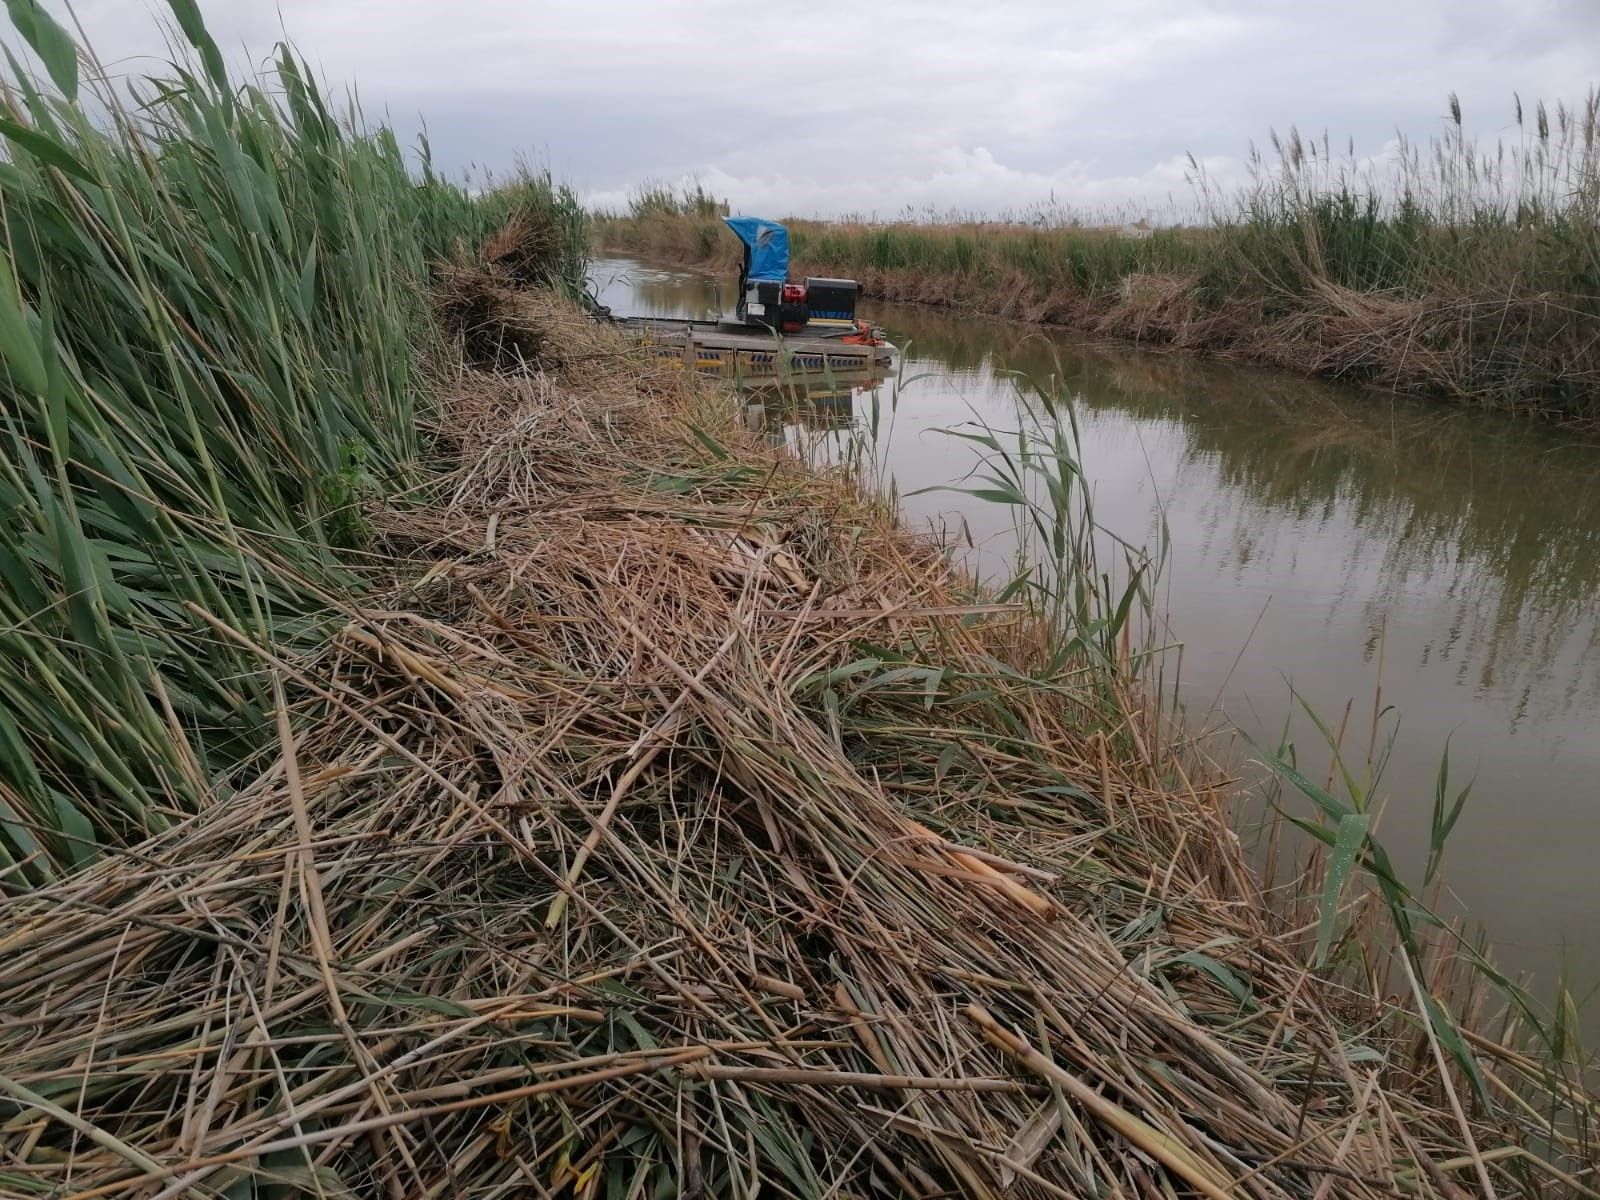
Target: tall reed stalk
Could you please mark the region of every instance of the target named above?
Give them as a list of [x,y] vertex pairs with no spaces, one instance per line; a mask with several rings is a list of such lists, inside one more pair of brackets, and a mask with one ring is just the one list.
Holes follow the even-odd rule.
[[33,0],[18,0],[11,19],[49,76],[36,80],[14,60],[0,87],[0,444],[0,869],[0,887],[42,882],[93,855],[97,843],[135,841],[190,811],[270,732],[272,700],[255,658],[213,632],[211,617],[258,645],[301,646],[317,638],[325,593],[359,588],[349,551],[362,541],[362,499],[412,478],[419,462],[418,415],[428,404],[417,364],[430,353],[424,298],[429,260],[478,241],[509,204],[556,203],[548,182],[533,180],[484,204],[437,176],[424,152],[414,173],[389,128],[365,126],[357,109],[332,107],[302,62],[284,48],[262,79],[232,81],[191,0],[171,0],[191,60],[122,91]]

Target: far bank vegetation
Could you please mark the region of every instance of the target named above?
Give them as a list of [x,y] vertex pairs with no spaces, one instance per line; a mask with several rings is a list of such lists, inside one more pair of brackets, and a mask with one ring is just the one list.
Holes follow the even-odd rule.
[[[1087,224],[1053,206],[1001,221],[931,213],[894,220],[791,221],[797,274],[851,274],[873,298],[950,306],[1210,355],[1586,422],[1600,416],[1600,146],[1600,100],[1593,91],[1578,105],[1514,104],[1512,133],[1490,146],[1469,137],[1454,96],[1443,131],[1425,143],[1402,141],[1380,160],[1365,160],[1322,139],[1272,135],[1270,154],[1252,153],[1251,185],[1233,196],[1219,196],[1195,170],[1202,217],[1197,223],[1140,226]],[[600,247],[689,263],[729,268],[736,260],[736,244],[719,229],[723,203],[700,186],[677,190],[652,185],[638,191],[628,213],[598,216],[593,232]]]

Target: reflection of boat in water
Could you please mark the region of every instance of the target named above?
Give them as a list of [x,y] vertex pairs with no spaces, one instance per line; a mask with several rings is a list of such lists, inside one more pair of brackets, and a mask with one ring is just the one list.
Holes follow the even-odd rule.
[[751,430],[764,430],[782,437],[783,430],[796,427],[810,431],[833,432],[848,430],[855,421],[855,396],[876,391],[888,376],[884,371],[859,373],[853,378],[792,377],[783,381],[743,387],[741,391],[746,403],[746,420]]

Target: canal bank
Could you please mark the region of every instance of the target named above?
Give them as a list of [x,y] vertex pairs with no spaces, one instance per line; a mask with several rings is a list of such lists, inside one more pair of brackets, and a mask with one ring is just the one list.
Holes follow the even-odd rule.
[[[308,653],[248,645],[282,695],[275,741],[189,821],[9,902],[0,990],[0,1090],[14,1115],[0,1129],[0,1188],[28,1194],[255,1193],[257,1179],[328,1194],[652,1194],[831,1196],[1205,1195],[1213,1200],[1541,1193],[1588,1170],[1596,1103],[1521,1033],[1476,1020],[1438,940],[1401,938],[1363,877],[1352,878],[1330,943],[1265,901],[1226,822],[1225,779],[1145,704],[1117,614],[1095,600],[1067,627],[1027,603],[986,595],[847,471],[817,471],[744,428],[726,390],[652,359],[563,304],[484,269],[470,286],[459,270],[438,309],[461,352],[427,411],[435,475],[365,509],[369,588],[333,603],[327,641]],[[1088,500],[1079,480],[1060,479],[1071,514]]]
[[[1301,763],[1323,783],[1329,753],[1290,689],[1344,736],[1347,760],[1363,780],[1369,751],[1382,762],[1380,831],[1408,880],[1425,875],[1439,766],[1448,746],[1450,792],[1474,784],[1448,845],[1442,906],[1492,930],[1502,966],[1534,975],[1544,995],[1564,973],[1581,996],[1600,973],[1600,881],[1589,864],[1600,834],[1600,619],[1592,599],[1600,585],[1600,447],[1536,424],[1269,372],[1148,354],[1010,323],[958,317],[917,306],[870,305],[866,311],[905,351],[897,376],[823,405],[786,407],[778,422],[790,446],[812,456],[835,453],[851,423],[877,426],[874,453],[895,483],[907,523],[949,535],[968,564],[994,579],[1010,565],[1015,544],[1009,510],[936,488],[958,481],[974,464],[973,446],[941,431],[980,422],[1002,429],[1017,427],[1016,381],[1059,379],[1075,399],[1099,520],[1132,542],[1169,547],[1157,600],[1173,644],[1166,673],[1197,730],[1244,731],[1225,751],[1240,762],[1261,757],[1286,735]],[[590,273],[616,311],[709,318],[727,298],[731,282],[677,269],[602,258]]]

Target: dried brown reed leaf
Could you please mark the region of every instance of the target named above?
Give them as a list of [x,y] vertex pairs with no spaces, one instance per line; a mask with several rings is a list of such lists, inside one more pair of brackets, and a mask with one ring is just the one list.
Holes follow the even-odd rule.
[[[837,476],[810,475],[738,435],[733,407],[701,388],[657,377],[599,336],[543,376],[459,372],[446,384],[436,432],[454,468],[372,519],[391,575],[314,662],[265,661],[297,698],[288,753],[175,832],[45,892],[9,902],[0,976],[0,1188],[77,1194],[211,1195],[287,1178],[360,1195],[660,1194],[694,1178],[706,1194],[832,1194],[1378,1196],[1413,1193],[1465,1152],[1456,1116],[1439,1104],[1430,1062],[1412,1063],[1413,1027],[1375,1002],[1308,976],[1261,901],[1209,795],[1164,784],[1184,767],[1122,692],[1028,676],[1047,633],[1007,606],[979,605],[934,549],[902,532]],[[1490,1167],[1514,1132],[1479,1119],[1470,1132]]]

